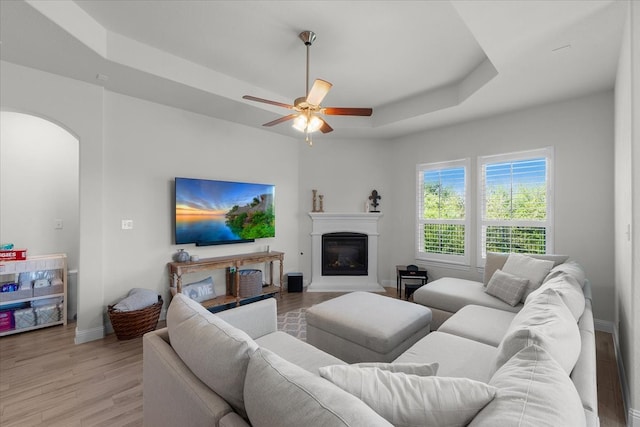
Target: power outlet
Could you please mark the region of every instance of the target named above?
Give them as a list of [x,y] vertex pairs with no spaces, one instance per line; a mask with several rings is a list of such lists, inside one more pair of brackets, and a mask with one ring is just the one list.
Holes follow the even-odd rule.
[[55,219],[54,222],[54,229],[58,230],[63,229],[63,220],[61,219]]
[[124,218],[121,222],[121,226],[122,230],[132,230],[134,227],[133,220],[124,220]]

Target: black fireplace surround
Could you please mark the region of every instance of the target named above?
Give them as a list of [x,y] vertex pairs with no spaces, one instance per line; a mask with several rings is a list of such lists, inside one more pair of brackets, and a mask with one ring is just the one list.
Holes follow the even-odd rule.
[[365,234],[344,232],[322,234],[322,276],[364,276],[368,275],[368,236]]

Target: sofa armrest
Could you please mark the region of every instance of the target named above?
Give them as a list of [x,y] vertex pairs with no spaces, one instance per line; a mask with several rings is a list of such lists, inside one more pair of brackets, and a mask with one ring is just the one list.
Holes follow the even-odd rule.
[[581,351],[578,359],[571,373],[571,378],[581,398],[585,410],[590,411],[597,417],[598,413],[597,382],[597,377],[596,372],[597,366],[595,336],[593,316],[591,306],[591,302],[587,300],[584,312],[578,323],[581,337]]
[[245,305],[221,312],[215,314],[221,318],[221,319],[233,326],[247,333],[252,339],[256,339],[260,337],[277,331],[277,304],[275,298],[269,298],[257,302]]
[[230,405],[197,378],[186,366],[170,346],[167,328],[146,333],[143,338],[143,424],[150,427],[175,426],[183,425],[196,426],[216,426],[224,416],[232,411]]

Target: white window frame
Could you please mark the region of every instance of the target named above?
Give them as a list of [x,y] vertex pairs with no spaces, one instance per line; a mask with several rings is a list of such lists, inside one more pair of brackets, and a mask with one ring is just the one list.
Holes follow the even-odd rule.
[[[415,247],[415,256],[416,260],[420,260],[438,263],[453,264],[464,266],[470,266],[470,240],[471,228],[470,230],[472,212],[470,202],[471,201],[469,180],[470,174],[470,158],[456,160],[432,163],[420,164],[416,165],[416,200]],[[465,209],[464,219],[427,219],[423,218],[424,209],[423,204],[424,181],[423,176],[424,172],[434,170],[439,170],[464,167]],[[438,254],[428,253],[423,250],[424,246],[424,236],[422,228],[423,224],[453,224],[464,225],[465,229],[464,250],[464,255]]]
[[[553,214],[554,210],[554,180],[553,171],[554,151],[553,147],[544,147],[544,148],[504,154],[484,156],[478,157],[478,185],[477,204],[478,208],[477,217],[477,256],[478,266],[483,266],[485,262],[485,240],[483,234],[483,227],[486,225],[503,225],[520,226],[545,227],[545,250],[547,254],[552,254],[554,250],[554,218]],[[485,183],[484,176],[484,166],[488,164],[515,161],[519,161],[541,157],[545,158],[547,163],[546,168],[546,189],[547,193],[546,198],[546,220],[542,221],[530,220],[493,220],[489,221],[484,219],[485,211],[484,187]]]

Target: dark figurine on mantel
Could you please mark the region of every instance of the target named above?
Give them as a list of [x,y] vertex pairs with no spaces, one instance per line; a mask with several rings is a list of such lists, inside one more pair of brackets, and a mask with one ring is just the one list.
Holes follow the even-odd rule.
[[381,200],[381,196],[378,194],[377,190],[374,189],[369,197],[369,200],[372,200],[371,205],[374,209],[370,212],[378,212],[380,211],[376,208],[379,206],[378,200]]

